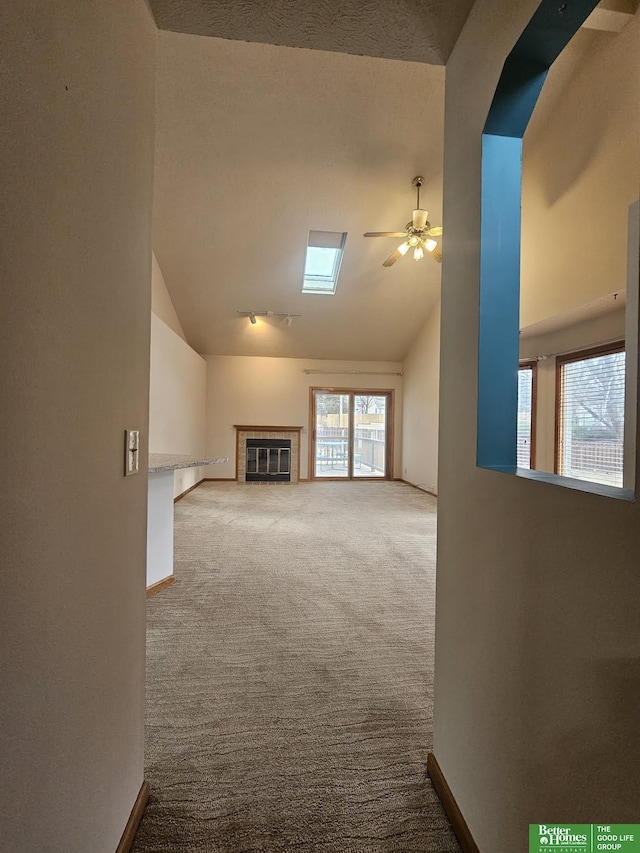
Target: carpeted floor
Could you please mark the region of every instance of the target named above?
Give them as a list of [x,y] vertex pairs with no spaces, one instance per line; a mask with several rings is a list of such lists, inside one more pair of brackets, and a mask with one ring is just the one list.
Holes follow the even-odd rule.
[[205,483],[176,504],[175,545],[176,584],[148,600],[146,776],[153,793],[134,846],[134,852],[256,853],[260,851],[312,851],[319,853],[458,853],[459,848],[426,773],[426,756],[432,742],[433,641],[436,499],[403,484],[321,482],[291,486]]

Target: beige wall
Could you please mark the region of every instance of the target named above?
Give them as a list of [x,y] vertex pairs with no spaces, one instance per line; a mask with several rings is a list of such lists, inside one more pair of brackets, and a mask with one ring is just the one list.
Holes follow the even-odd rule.
[[186,341],[186,336],[174,307],[173,302],[166,286],[165,280],[161,269],[154,253],[152,257],[152,275],[151,310],[171,329],[184,340]]
[[404,373],[402,455],[402,479],[437,495],[438,469],[437,465],[438,447],[439,374],[440,358],[440,307],[439,302],[430,314],[422,331],[412,346],[403,363]]
[[625,311],[622,309],[599,317],[542,335],[521,338],[520,351],[522,360],[530,360],[539,359],[537,363],[537,390],[535,468],[542,471],[553,472],[555,463],[556,379],[556,356],[625,338]]
[[[304,426],[301,436],[301,478],[308,478],[309,399],[311,387],[395,389],[395,437],[394,476],[400,476],[400,439],[402,432],[402,376],[351,375],[351,371],[394,373],[402,371],[402,364],[393,362],[352,362],[231,356],[207,356],[207,425],[206,452],[216,456],[229,456],[230,462],[225,465],[211,466],[205,476],[217,478],[235,478],[235,424],[294,426]],[[338,375],[329,374],[306,375],[304,369],[331,371],[346,371]]]
[[[629,205],[638,199],[640,188],[640,110],[638,57],[640,53],[640,14],[618,35],[601,34],[556,101],[544,109],[525,136],[523,152],[522,265],[521,325],[524,326],[626,288],[628,213]],[[581,40],[593,37],[579,33]]]
[[[156,315],[151,313],[149,452],[203,455],[205,448],[206,382],[206,361]],[[179,495],[201,479],[201,468],[179,469],[174,472],[174,494]]]
[[[640,689],[640,623],[636,615],[639,595],[640,505],[476,468],[476,428],[480,175],[480,135],[505,57],[537,6],[537,0],[478,0],[447,66],[445,131],[444,216],[445,235],[442,289],[442,327],[439,454],[439,501],[434,752],[481,851],[505,853],[526,849],[527,824],[541,820],[589,822],[602,813],[630,822],[637,819],[639,742],[637,735],[636,699]],[[597,144],[611,145],[605,129],[598,129]],[[578,160],[578,182],[586,166]]]
[[124,478],[124,428],[140,428],[143,453],[147,448],[151,226],[155,30],[145,3],[132,0],[38,3],[27,0],[6,0],[0,6],[0,76],[2,191],[0,198],[0,278],[3,290],[0,393],[3,402],[2,549],[0,752],[0,847],[13,852],[114,853],[143,780],[146,517],[147,483],[145,474]]

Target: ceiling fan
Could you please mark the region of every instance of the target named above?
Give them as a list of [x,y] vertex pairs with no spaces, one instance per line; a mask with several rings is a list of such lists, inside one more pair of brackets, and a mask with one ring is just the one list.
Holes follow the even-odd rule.
[[437,262],[442,262],[442,255],[441,250],[434,238],[442,235],[442,227],[432,227],[428,219],[428,211],[420,208],[420,189],[425,179],[421,176],[416,176],[412,182],[412,186],[416,187],[417,195],[416,209],[414,209],[412,221],[407,224],[404,232],[366,232],[363,237],[388,237],[405,238],[399,247],[383,262],[383,266],[389,267],[407,253],[412,248],[414,260],[421,260],[427,251]]

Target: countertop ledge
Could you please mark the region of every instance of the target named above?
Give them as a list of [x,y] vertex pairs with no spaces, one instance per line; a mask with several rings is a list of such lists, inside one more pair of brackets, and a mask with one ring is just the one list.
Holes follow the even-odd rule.
[[157,453],[150,453],[148,460],[148,473],[154,473],[172,470],[204,466],[229,462],[229,457],[203,457],[181,454]]

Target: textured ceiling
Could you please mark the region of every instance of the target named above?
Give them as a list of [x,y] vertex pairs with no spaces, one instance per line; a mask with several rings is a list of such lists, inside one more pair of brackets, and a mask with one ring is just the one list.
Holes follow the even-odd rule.
[[[438,295],[441,269],[430,257],[416,263],[409,255],[389,269],[381,263],[400,241],[362,238],[364,231],[404,229],[416,201],[411,179],[421,173],[427,180],[421,200],[434,224],[441,224],[444,67],[162,32],[158,35],[157,143],[154,209],[154,248],[189,343],[200,353],[390,361],[402,360]],[[310,229],[349,232],[336,296],[301,294],[307,233]],[[273,317],[252,326],[236,310],[287,312],[304,315],[289,327]]]
[[312,3],[305,3],[300,0],[149,0],[158,26],[163,30],[254,42],[433,64],[445,64],[474,0],[372,0],[364,4],[359,0],[316,0]]

